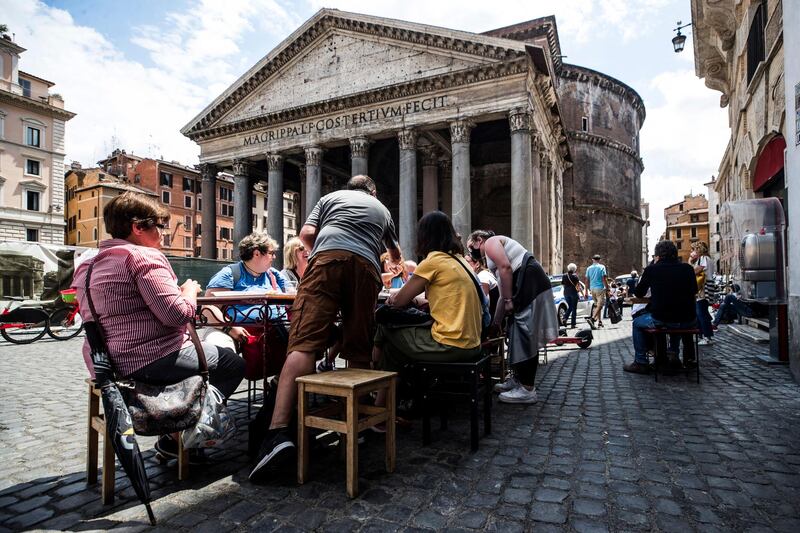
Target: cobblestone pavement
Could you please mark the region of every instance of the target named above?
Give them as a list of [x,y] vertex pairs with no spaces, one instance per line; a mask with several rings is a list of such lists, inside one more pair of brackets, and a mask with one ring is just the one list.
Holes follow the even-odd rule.
[[[548,364],[540,367],[539,403],[530,407],[495,404],[493,435],[482,439],[478,453],[469,454],[467,417],[457,412],[447,432],[435,430],[432,446],[422,447],[419,421],[410,432],[399,433],[397,470],[393,475],[383,472],[382,440],[369,439],[360,452],[361,496],[351,501],[345,495],[344,465],[333,451],[317,450],[312,457],[312,481],[299,487],[288,473],[257,487],[247,481],[245,406],[236,406],[241,429],[236,441],[215,454],[222,463],[192,470],[188,481],[177,482],[175,465],[159,465],[152,453],[153,439],[141,438],[161,529],[223,532],[228,530],[411,531],[420,529],[597,531],[642,530],[681,531],[800,531],[800,390],[785,367],[762,366],[752,358],[767,349],[721,331],[714,346],[702,348],[702,384],[682,375],[659,379],[622,373],[622,362],[632,360],[629,320],[598,332],[591,349],[550,351]],[[116,505],[103,507],[98,486],[87,488],[84,477],[87,399],[79,338],[64,343],[42,341],[29,346],[0,345],[0,529],[147,529],[145,514],[118,468]]]

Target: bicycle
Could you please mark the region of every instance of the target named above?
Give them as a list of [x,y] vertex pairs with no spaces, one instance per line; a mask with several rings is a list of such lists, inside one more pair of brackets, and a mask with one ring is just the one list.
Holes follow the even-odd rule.
[[55,309],[49,316],[48,326],[46,330],[48,335],[56,340],[68,340],[80,334],[83,329],[83,322],[78,310],[78,305],[75,299],[75,289],[69,289],[60,291],[61,299],[67,306]]
[[[48,332],[49,314],[41,308],[40,302],[26,300],[22,298],[6,296],[9,302],[0,312],[0,335],[6,340],[15,344],[28,344],[40,339]],[[20,304],[12,308],[15,302]]]

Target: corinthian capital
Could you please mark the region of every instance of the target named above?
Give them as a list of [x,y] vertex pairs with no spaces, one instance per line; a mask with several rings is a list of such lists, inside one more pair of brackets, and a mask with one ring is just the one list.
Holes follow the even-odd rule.
[[368,158],[369,147],[370,141],[365,137],[355,137],[350,139],[351,155],[352,158]]
[[216,178],[218,170],[216,166],[212,164],[208,163],[203,163],[200,165],[201,181],[209,182]]
[[322,162],[323,154],[323,149],[319,147],[313,146],[315,147],[309,147],[305,149],[306,166],[320,166]]
[[398,132],[398,141],[400,150],[412,150],[416,148],[417,134],[415,130],[411,129],[404,129],[399,131]]
[[283,156],[279,154],[271,153],[267,153],[268,171],[283,170]]
[[233,174],[236,176],[248,176],[251,165],[251,161],[247,159],[234,159],[232,165]]
[[458,120],[450,123],[451,143],[469,143],[471,131],[475,125],[473,122],[465,120]]
[[434,147],[430,145],[427,145],[420,148],[420,150],[422,153],[422,166],[436,166],[438,162],[438,158],[439,154]]
[[511,132],[522,131],[530,131],[531,115],[528,110],[521,108],[516,108],[509,113],[509,123]]

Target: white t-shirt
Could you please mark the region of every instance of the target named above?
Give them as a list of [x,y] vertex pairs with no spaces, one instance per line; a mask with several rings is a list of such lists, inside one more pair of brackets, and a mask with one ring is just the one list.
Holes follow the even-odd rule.
[[[520,267],[526,252],[526,249],[516,241],[508,237],[502,236],[504,249],[506,255],[511,266],[512,272],[516,272]],[[486,259],[488,268],[494,273],[497,271],[497,266],[487,255]]]
[[490,291],[495,288],[498,284],[496,279],[494,275],[490,271],[486,270],[481,270],[477,275],[478,279],[481,284],[487,284]]

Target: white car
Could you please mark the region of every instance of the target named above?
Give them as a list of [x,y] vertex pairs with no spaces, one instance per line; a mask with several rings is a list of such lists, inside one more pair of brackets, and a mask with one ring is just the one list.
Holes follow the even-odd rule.
[[[566,320],[568,305],[563,295],[562,276],[550,276],[550,280],[557,314],[560,327],[567,327],[567,322]],[[576,312],[577,319],[582,322],[585,319],[590,317],[594,304],[591,294],[585,298],[579,294],[579,299]]]

